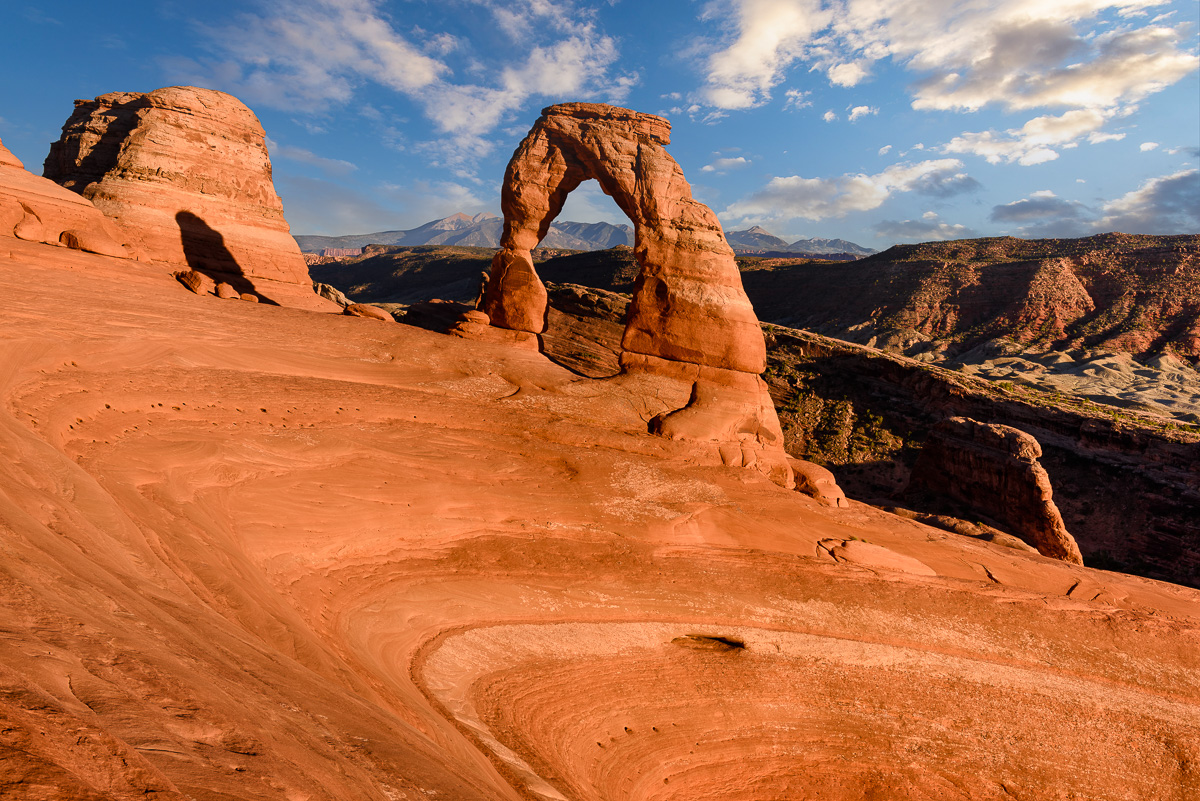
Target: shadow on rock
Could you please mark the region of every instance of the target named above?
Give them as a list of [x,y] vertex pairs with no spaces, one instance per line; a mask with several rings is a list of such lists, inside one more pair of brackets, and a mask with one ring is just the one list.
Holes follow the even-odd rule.
[[181,211],[176,214],[176,221],[179,226],[183,250],[189,268],[208,276],[215,281],[228,283],[240,294],[248,293],[257,296],[261,302],[277,305],[274,301],[262,295],[255,287],[225,244],[223,235],[209,226],[203,219],[191,212]]

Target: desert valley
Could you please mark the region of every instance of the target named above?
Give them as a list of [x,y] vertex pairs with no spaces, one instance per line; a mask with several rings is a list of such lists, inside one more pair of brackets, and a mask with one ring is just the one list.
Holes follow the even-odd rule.
[[[563,103],[544,109],[518,147],[502,180],[502,217],[459,217],[475,239],[396,230],[391,241],[294,239],[274,186],[264,131],[252,110],[225,93],[184,86],[77,101],[39,176],[0,145],[0,269],[5,323],[0,340],[0,577],[0,797],[33,801],[234,800],[968,799],[1189,801],[1200,788],[1200,235],[1103,234],[1074,239],[973,238],[855,253],[852,241],[778,240],[760,228],[728,236],[672,158],[669,121],[609,104]],[[594,180],[628,217],[626,228],[555,223],[568,194]]]

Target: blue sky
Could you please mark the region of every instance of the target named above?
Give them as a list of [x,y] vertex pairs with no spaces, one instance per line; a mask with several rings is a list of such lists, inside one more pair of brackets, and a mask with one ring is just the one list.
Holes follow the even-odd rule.
[[[36,173],[77,98],[187,83],[231,92],[257,112],[270,139],[276,184],[294,233],[339,234],[410,228],[453,212],[499,212],[499,184],[512,151],[546,104],[578,100],[607,102],[665,115],[673,124],[671,153],[682,166],[696,196],[715,209],[728,231],[759,224],[790,241],[802,237],[845,238],[877,249],[899,242],[979,236],[1077,236],[1100,232],[1200,233],[1200,5],[1193,0],[716,0],[709,2],[518,0],[215,2],[28,3],[8,0],[0,10],[5,46],[0,52],[0,139]],[[563,220],[624,222],[615,205],[590,181],[570,196]]]

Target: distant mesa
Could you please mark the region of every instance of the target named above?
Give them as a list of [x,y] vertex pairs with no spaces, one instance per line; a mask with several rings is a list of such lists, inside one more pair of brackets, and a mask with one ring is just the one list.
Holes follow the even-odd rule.
[[0,236],[4,236],[126,259],[132,253],[123,245],[123,233],[88,201],[44,178],[29,173],[18,159],[0,142]]
[[89,100],[79,100],[58,141],[52,145],[44,167],[46,177],[87,199],[114,221],[124,236],[146,260],[201,273],[270,302],[311,310],[337,311],[336,305],[314,294],[304,261],[284,219],[282,205],[274,189],[263,129],[253,112],[235,98],[224,93],[192,87],[169,87],[149,93],[114,92]]
[[632,220],[635,233],[634,255],[640,267],[625,325],[620,362],[624,374],[658,376],[690,387],[690,395],[651,419],[650,430],[668,438],[708,443],[724,465],[754,467],[784,485],[793,485],[775,409],[760,374],[766,367],[765,343],[759,322],[743,289],[734,255],[712,210],[693,199],[683,172],[664,147],[670,140],[670,123],[659,117],[602,104],[570,103],[547,107],[516,150],[506,170],[501,199],[505,219],[500,251],[495,255],[480,307],[494,326],[521,334],[539,334],[545,330],[548,305],[547,291],[534,267],[531,252],[544,239],[571,191],[592,178]]

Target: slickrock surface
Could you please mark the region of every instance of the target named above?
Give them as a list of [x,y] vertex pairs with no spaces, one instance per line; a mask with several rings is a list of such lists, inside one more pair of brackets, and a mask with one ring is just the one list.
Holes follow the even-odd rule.
[[0,142],[0,237],[14,237],[28,241],[62,245],[69,248],[125,259],[131,255],[121,243],[121,235],[113,223],[89,202],[46,179],[34,175],[25,170],[22,163]]
[[[658,411],[628,380],[585,380],[531,352],[350,318],[194,296],[132,262],[0,238],[5,324],[0,330],[0,715],[0,797],[65,801],[139,798],[270,801],[775,799],[1186,799],[1200,778],[1200,592],[1103,572],[943,532],[861,505],[833,509],[751,471],[699,466],[694,444],[648,435],[645,422]],[[123,288],[98,298],[96,283]]]
[[284,218],[282,204],[274,191],[263,129],[252,111],[228,94],[194,87],[168,87],[147,93],[116,92],[76,102],[75,111],[64,125],[61,139],[52,145],[44,167],[45,176],[83,196],[116,222],[126,237],[146,258],[179,269],[193,269],[274,303],[313,310],[338,311],[335,304],[315,295],[304,260]]
[[925,442],[911,474],[907,494],[925,493],[950,497],[972,509],[998,520],[1035,547],[1043,555],[1077,564],[1083,563],[1078,546],[1066,528],[1054,500],[1049,476],[1038,461],[1042,454],[1041,446],[1033,436],[1009,426],[983,423],[963,417],[955,417],[944,421],[934,428]]
[[531,252],[545,236],[570,191],[593,178],[631,219],[635,232],[634,253],[641,267],[625,327],[621,365],[624,371],[662,375],[692,386],[686,407],[669,411],[652,422],[652,430],[666,437],[715,443],[725,464],[755,467],[788,486],[792,479],[782,448],[782,433],[760,373],[765,369],[765,346],[755,313],[743,290],[737,266],[714,212],[694,199],[681,169],[666,151],[671,125],[663,118],[602,104],[570,103],[547,107],[518,147],[507,168],[502,189],[504,230],[481,307],[496,327],[541,334],[546,324],[547,292],[533,265]]

